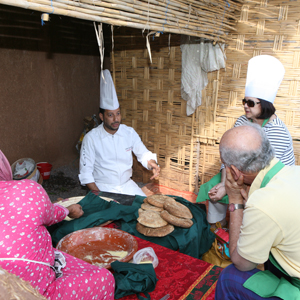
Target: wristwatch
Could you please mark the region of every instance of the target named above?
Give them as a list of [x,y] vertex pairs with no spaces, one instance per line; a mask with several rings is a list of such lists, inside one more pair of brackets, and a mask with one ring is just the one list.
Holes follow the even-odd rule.
[[244,205],[242,204],[238,204],[230,203],[228,209],[231,213],[232,212],[238,209],[244,209]]

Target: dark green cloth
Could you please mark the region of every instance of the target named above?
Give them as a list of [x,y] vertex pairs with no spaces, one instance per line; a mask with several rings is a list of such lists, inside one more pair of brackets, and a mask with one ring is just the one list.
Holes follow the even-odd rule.
[[[188,207],[193,215],[193,221],[194,223],[192,227],[187,229],[178,227],[175,226],[175,230],[167,236],[163,237],[147,237],[139,233],[136,229],[136,225],[137,221],[133,220],[129,222],[123,222],[121,228],[125,231],[143,239],[148,240],[152,242],[174,250],[178,250],[182,253],[187,254],[193,257],[197,258],[201,258],[202,255],[209,250],[216,236],[210,231],[210,226],[207,221],[205,212],[197,205],[190,202],[181,197],[172,196],[175,200],[183,204]],[[143,201],[144,197],[138,196],[137,195],[132,205],[138,208],[140,207]]]
[[147,299],[151,299],[148,293],[154,291],[158,279],[157,279],[152,263],[148,264],[137,264],[127,263],[116,261],[110,264],[113,271],[113,275],[115,279],[115,285],[116,283],[114,299],[118,299],[127,295],[136,294],[139,299],[146,299],[139,295],[140,293],[144,293]]
[[199,206],[188,201],[183,198],[173,196],[177,201],[187,206],[192,211],[194,225],[188,229],[178,227],[170,234],[165,237],[147,237],[136,231],[136,226],[138,215],[138,211],[145,197],[140,196],[136,196],[132,206],[126,206],[112,202],[108,202],[90,192],[87,196],[82,199],[79,203],[83,207],[84,214],[81,218],[70,221],[64,221],[59,223],[59,227],[52,233],[53,242],[56,246],[60,239],[71,232],[86,228],[90,228],[103,223],[109,220],[121,220],[121,229],[131,234],[152,242],[166,247],[173,250],[177,250],[196,258],[201,258],[202,254],[208,251],[216,236],[210,231],[210,227],[206,219],[206,214]]
[[[208,193],[214,186],[221,182],[221,177],[222,175],[220,171],[219,173],[212,178],[207,182],[203,184],[201,184],[198,195],[196,200],[197,204],[198,202],[202,202],[210,199]],[[228,204],[229,203],[228,196],[229,195],[225,195],[220,201],[217,202]]]
[[56,230],[51,233],[53,244],[55,245],[66,235],[72,232],[86,228],[90,228],[102,224],[107,221],[112,220],[122,220],[126,222],[137,218],[137,212],[138,208],[131,206],[127,206],[121,205],[113,201],[108,202],[104,200],[100,197],[90,192],[77,204],[81,205],[84,212],[84,215],[78,219],[75,219],[71,221],[63,221],[59,223]]

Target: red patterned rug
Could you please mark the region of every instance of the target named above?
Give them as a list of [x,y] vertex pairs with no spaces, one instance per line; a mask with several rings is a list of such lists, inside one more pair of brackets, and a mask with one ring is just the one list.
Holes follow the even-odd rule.
[[[154,250],[159,260],[159,264],[155,269],[156,275],[158,279],[155,290],[150,293],[151,300],[158,300],[167,294],[171,295],[167,300],[200,299],[214,300],[216,282],[222,269],[222,268],[215,266],[203,261],[164,247],[136,237],[140,249],[147,247],[152,247]],[[121,300],[128,300],[137,299],[137,295],[132,295],[121,298]]]
[[147,196],[151,195],[156,194],[173,195],[182,197],[187,200],[193,203],[197,202],[196,201],[197,196],[195,193],[186,191],[182,191],[174,189],[161,185],[153,183],[147,183],[142,189],[143,191],[146,195]]

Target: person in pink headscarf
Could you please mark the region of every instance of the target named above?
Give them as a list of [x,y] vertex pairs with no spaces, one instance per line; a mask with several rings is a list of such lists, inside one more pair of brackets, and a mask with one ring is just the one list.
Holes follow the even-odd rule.
[[68,215],[73,218],[79,218],[83,213],[80,205],[76,204],[65,208],[57,204],[52,204],[47,194],[41,185],[32,180],[12,180],[12,172],[8,161],[0,149],[0,226],[1,230],[0,237],[0,266],[7,271],[16,275],[27,281],[45,297],[52,300],[57,299],[114,299],[115,284],[113,275],[107,269],[94,266],[74,257],[53,248],[50,234],[45,227],[61,221]]

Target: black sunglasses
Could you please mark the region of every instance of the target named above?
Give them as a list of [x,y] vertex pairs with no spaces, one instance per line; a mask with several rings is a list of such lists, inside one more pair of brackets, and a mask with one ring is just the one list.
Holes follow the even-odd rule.
[[254,107],[255,105],[261,103],[259,102],[253,102],[255,101],[248,99],[250,100],[243,99],[242,101],[243,105],[247,104],[248,107]]

